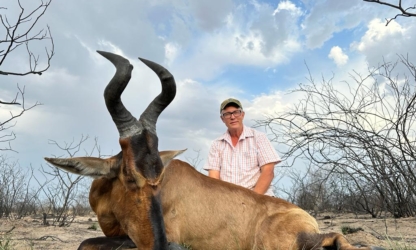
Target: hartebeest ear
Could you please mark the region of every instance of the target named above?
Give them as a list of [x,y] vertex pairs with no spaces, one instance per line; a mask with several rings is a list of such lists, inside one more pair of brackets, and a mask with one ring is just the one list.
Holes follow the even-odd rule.
[[115,156],[107,159],[103,159],[94,157],[85,157],[63,158],[45,158],[45,160],[54,166],[75,174],[97,178],[104,176],[108,178],[113,178],[117,176],[117,173],[120,167],[120,161],[117,156]]
[[181,154],[188,149],[183,149],[185,150],[179,150],[165,151],[161,151],[159,152],[160,156],[161,159],[164,167],[166,167],[171,161],[173,159],[177,156]]

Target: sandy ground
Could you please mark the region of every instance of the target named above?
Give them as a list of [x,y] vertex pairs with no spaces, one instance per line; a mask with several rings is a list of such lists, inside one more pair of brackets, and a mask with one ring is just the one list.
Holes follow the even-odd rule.
[[387,249],[404,250],[416,249],[416,217],[403,218],[397,219],[392,218],[382,219],[374,219],[369,215],[365,215],[343,214],[339,215],[329,214],[323,214],[316,217],[322,232],[341,232],[343,227],[360,228],[363,229],[355,233],[346,235],[347,239],[352,243],[359,243],[383,247]]
[[[77,217],[70,227],[43,226],[41,218],[26,218],[19,220],[0,220],[0,240],[4,246],[7,241],[13,246],[12,249],[76,249],[83,240],[89,238],[103,236],[98,225],[96,217],[92,213],[91,216]],[[395,220],[390,218],[386,220],[382,219],[373,219],[369,216],[363,215],[358,216],[351,214],[334,215],[332,214],[322,214],[316,217],[322,232],[341,232],[342,227],[347,226],[354,228],[362,228],[362,230],[346,236],[351,243],[363,243],[371,245],[381,246],[387,249],[416,249],[416,217]],[[94,224],[97,226],[97,230],[87,229]],[[4,233],[14,227],[10,233]],[[385,239],[388,234],[389,239]]]
[[[98,224],[96,217],[92,214],[91,216],[76,217],[72,224],[68,227],[46,226],[42,225],[42,218],[26,218],[19,220],[0,220],[0,239],[3,239],[3,242],[7,240],[13,245],[12,249],[20,249],[24,250],[28,249],[77,249],[79,245],[84,239],[103,236]],[[97,225],[97,230],[87,229],[93,225]],[[14,228],[11,233],[5,234],[4,232]]]

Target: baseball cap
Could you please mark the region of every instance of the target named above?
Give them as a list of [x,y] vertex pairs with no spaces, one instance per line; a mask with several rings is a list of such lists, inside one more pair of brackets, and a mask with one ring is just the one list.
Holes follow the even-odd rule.
[[227,105],[231,103],[236,104],[239,108],[243,108],[239,100],[233,98],[229,98],[225,100],[221,103],[220,108],[220,114],[221,112]]

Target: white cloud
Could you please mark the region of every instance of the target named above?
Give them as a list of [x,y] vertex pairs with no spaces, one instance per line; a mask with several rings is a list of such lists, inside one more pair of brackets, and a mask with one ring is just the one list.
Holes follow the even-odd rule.
[[233,0],[212,0],[210,1],[189,1],[190,7],[191,12],[195,18],[195,19],[199,26],[204,30],[211,31],[219,27],[222,27],[226,21],[228,14],[232,11],[233,5]]
[[282,101],[283,97],[282,96],[282,92],[278,91],[276,91],[268,94],[261,94],[260,96],[256,96],[253,100],[252,99],[250,105],[247,109],[246,107],[247,112],[250,112],[253,116],[258,118],[262,118],[265,116],[270,116],[275,115],[278,113],[282,112],[287,109],[288,103],[283,103]]
[[380,44],[380,42],[383,46],[387,46],[384,42],[393,38],[404,35],[405,29],[400,26],[397,22],[393,21],[386,27],[385,21],[378,19],[372,19],[368,25],[368,29],[363,37],[362,37],[360,42],[354,43],[352,45],[353,48],[357,50],[362,52]]
[[[202,0],[198,1],[166,0],[154,1],[141,0],[122,3],[106,0],[94,0],[86,1],[74,0],[51,5],[43,21],[50,24],[56,47],[56,53],[50,69],[41,76],[30,76],[22,78],[10,77],[2,78],[1,98],[6,101],[9,94],[14,96],[17,83],[27,86],[27,101],[37,100],[45,104],[20,118],[15,130],[18,134],[15,145],[23,161],[30,162],[36,165],[53,152],[46,148],[47,140],[69,141],[83,134],[99,137],[103,153],[118,152],[117,131],[106,109],[102,95],[106,84],[114,74],[114,66],[95,52],[97,49],[115,52],[128,58],[134,66],[132,78],[122,97],[124,105],[137,116],[160,91],[159,78],[136,58],[140,56],[164,65],[173,73],[177,82],[177,96],[170,106],[163,112],[158,122],[159,145],[161,149],[189,149],[183,157],[192,157],[193,149],[200,150],[201,158],[206,158],[210,142],[226,130],[219,117],[219,103],[230,95],[242,100],[247,113],[247,124],[264,115],[286,110],[290,105],[299,101],[297,94],[285,95],[282,90],[304,80],[303,62],[313,60],[312,71],[317,80],[323,74],[333,71],[342,79],[347,79],[352,66],[361,69],[379,62],[386,53],[392,54],[409,52],[409,57],[414,59],[414,35],[416,31],[415,19],[406,19],[408,23],[390,24],[386,29],[383,22],[372,22],[363,38],[354,38],[363,33],[362,23],[367,24],[374,16],[389,17],[373,5],[365,5],[361,0],[339,1],[320,0],[316,1],[282,1],[274,5],[261,1]],[[346,69],[338,69],[316,50],[327,42],[332,48],[332,37],[348,42],[352,39],[358,40],[351,47],[346,58],[346,52],[335,48],[330,53],[330,57],[339,65],[344,63]],[[243,80],[238,74],[242,74],[232,66],[242,66],[254,73]],[[249,86],[248,81],[252,81],[252,89],[241,88],[236,88],[235,78]],[[28,60],[23,56],[12,60],[13,64],[20,66]],[[257,85],[257,77],[270,82]],[[262,95],[251,94],[253,88]],[[227,77],[221,77],[223,72],[227,72]],[[31,152],[31,158],[23,152]],[[346,37],[343,31],[353,36]],[[77,13],[77,18],[73,19],[73,13]],[[273,79],[265,79],[271,74]],[[0,110],[7,113],[7,109]]]
[[[98,43],[96,43],[106,51],[116,54],[117,54],[121,56],[126,57],[126,56],[122,49],[117,46],[110,41],[106,40],[103,39],[103,40],[98,41]],[[84,44],[84,47],[88,48],[88,50],[93,56],[97,55],[96,51],[95,51],[88,46],[89,45]]]
[[177,57],[180,50],[180,46],[174,43],[166,43],[165,48],[165,61],[167,65],[170,65],[175,59]]
[[342,50],[339,46],[335,46],[333,47],[332,47],[328,56],[331,59],[335,62],[338,67],[344,65],[348,62],[348,57]]
[[386,27],[385,22],[380,19],[373,19],[368,23],[366,32],[360,39],[359,41],[354,42],[350,45],[351,50],[364,56],[369,65],[374,66],[378,65],[381,61],[393,61],[397,60],[397,55],[406,55],[411,61],[416,59],[416,55],[413,53],[414,49],[414,35],[416,31],[416,20],[414,19],[408,21],[400,24],[397,22],[393,21]]
[[286,10],[290,12],[293,16],[300,16],[303,14],[302,10],[290,1],[281,1],[280,3],[279,1],[278,7],[274,10],[273,15],[275,15],[284,10]]
[[[311,49],[319,48],[323,46],[324,43],[332,38],[334,34],[345,29],[350,29],[359,25],[364,20],[369,17],[369,12],[371,16],[374,11],[370,11],[371,8],[367,5],[363,5],[361,0],[350,0],[348,1],[319,1],[313,2],[313,5],[309,6],[310,10],[302,24],[302,31],[306,38],[306,46]],[[364,16],[363,13],[367,13]]]
[[[279,9],[280,11],[273,16],[274,10],[270,5],[253,1],[248,5],[240,4],[232,13],[228,14],[226,21],[222,27],[213,32],[203,34],[188,47],[181,47],[181,54],[177,57],[181,64],[181,68],[187,70],[178,72],[181,75],[186,75],[192,78],[197,77],[208,80],[216,77],[223,72],[225,65],[239,65],[261,67],[275,66],[287,62],[289,57],[293,54],[301,51],[301,44],[296,30],[296,25],[298,16],[294,19],[292,9],[287,6]],[[186,59],[183,54],[187,55]],[[193,71],[189,71],[190,67]]]

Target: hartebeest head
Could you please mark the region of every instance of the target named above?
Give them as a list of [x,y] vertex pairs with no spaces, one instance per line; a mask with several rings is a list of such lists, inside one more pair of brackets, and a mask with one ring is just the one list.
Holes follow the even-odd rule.
[[[117,206],[111,208],[115,217],[120,223],[119,229],[103,222],[101,226],[114,231],[109,236],[121,235],[123,231],[129,235],[139,249],[168,249],[168,243],[166,237],[160,201],[160,182],[163,177],[164,165],[168,164],[172,157],[161,159],[158,150],[158,138],[156,134],[156,123],[159,116],[175,97],[176,87],[173,76],[163,67],[153,62],[140,58],[140,60],[155,72],[160,78],[162,85],[162,91],[149,105],[138,120],[126,109],[120,98],[130,79],[133,67],[128,60],[118,55],[101,51],[97,52],[113,63],[116,68],[116,72],[104,91],[104,96],[107,108],[119,132],[119,141],[121,148],[121,153],[106,160],[88,157],[68,158],[69,159],[44,158],[50,163],[58,167],[77,174],[86,175],[97,177],[102,176],[107,170],[106,178],[114,179],[122,185],[116,185],[120,190],[114,190],[116,204],[108,204],[108,206]],[[90,204],[94,202],[90,193]],[[110,209],[104,206],[98,209]]]
[[125,187],[133,190],[143,188],[145,185],[157,187],[163,172],[163,165],[158,152],[158,139],[156,133],[156,123],[160,114],[169,104],[174,99],[176,92],[176,85],[173,77],[166,69],[159,65],[150,61],[141,58],[139,59],[155,72],[160,78],[162,85],[162,92],[153,100],[142,114],[138,120],[125,108],[120,98],[131,77],[131,72],[133,67],[128,60],[120,56],[106,52],[99,51],[97,52],[112,62],[115,66],[117,70],[114,76],[107,86],[104,92],[104,96],[107,108],[119,132],[120,138],[119,140],[123,156],[123,163],[122,168]]

